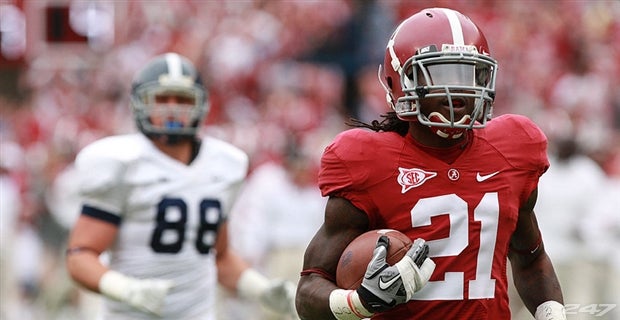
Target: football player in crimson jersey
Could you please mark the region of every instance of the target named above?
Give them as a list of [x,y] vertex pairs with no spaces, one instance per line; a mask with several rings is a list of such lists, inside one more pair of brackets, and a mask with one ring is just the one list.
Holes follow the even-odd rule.
[[[244,297],[258,300],[266,306],[279,312],[295,316],[293,283],[268,279],[252,269],[228,248],[227,215],[247,174],[248,158],[241,150],[225,142],[209,137],[198,138],[197,134],[208,110],[208,97],[198,72],[189,60],[175,53],[168,53],[152,59],[134,78],[131,94],[133,112],[139,133],[104,138],[84,148],[76,157],[76,166],[83,176],[79,188],[82,198],[82,212],[71,233],[67,251],[67,268],[72,278],[84,287],[105,296],[102,319],[215,319],[217,282]],[[109,263],[103,265],[99,256],[105,251],[109,251]]]
[[[510,319],[507,289],[507,257],[511,263],[516,286],[525,304],[536,319],[565,319],[562,294],[550,260],[545,251],[534,213],[538,179],[549,166],[546,156],[546,137],[536,125],[523,116],[506,115],[491,119],[497,64],[491,56],[485,37],[473,21],[459,12],[443,8],[431,8],[412,15],[397,27],[388,42],[383,66],[379,68],[381,82],[387,93],[387,101],[392,110],[370,124],[353,121],[354,128],[341,133],[325,150],[322,158],[319,185],[323,194],[329,198],[325,211],[325,220],[307,249],[297,293],[297,309],[302,319]],[[398,229],[417,242],[401,261],[392,266],[385,263],[386,241],[379,239],[361,286],[356,291],[336,288],[334,276],[340,255],[350,241],[367,230],[382,228]]]

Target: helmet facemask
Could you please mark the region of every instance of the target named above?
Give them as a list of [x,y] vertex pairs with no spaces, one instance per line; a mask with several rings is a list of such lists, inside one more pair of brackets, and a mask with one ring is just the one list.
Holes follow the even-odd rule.
[[[432,48],[424,48],[428,52],[415,55],[405,62],[399,72],[402,91],[404,95],[398,98],[394,109],[401,119],[410,120],[414,117],[422,124],[435,128],[440,136],[458,138],[465,129],[483,128],[492,115],[492,107],[495,95],[495,85],[497,66],[496,61],[488,56],[479,54],[473,46],[452,46],[444,46],[442,51],[438,52]],[[432,112],[426,115],[421,112],[421,99],[442,97],[448,100],[450,112],[449,116],[445,117],[438,112]],[[470,114],[459,119],[455,118],[453,101],[474,98],[475,106]]]
[[[152,135],[185,136],[192,137],[196,135],[200,125],[206,113],[207,109],[205,102],[204,92],[200,87],[193,85],[187,87],[177,86],[163,86],[160,84],[149,83],[137,88],[132,98],[132,104],[140,129],[145,133]],[[173,103],[164,102],[162,98],[174,96],[177,102]]]

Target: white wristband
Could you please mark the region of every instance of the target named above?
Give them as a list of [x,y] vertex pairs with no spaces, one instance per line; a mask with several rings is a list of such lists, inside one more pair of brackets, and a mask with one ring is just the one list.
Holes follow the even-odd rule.
[[252,269],[246,269],[241,275],[237,283],[237,293],[242,297],[248,299],[258,299],[261,295],[269,286],[269,280],[264,276],[256,271]]
[[116,271],[110,270],[103,274],[99,281],[98,287],[100,292],[104,295],[115,300],[124,301],[128,299],[128,295],[130,292],[129,288],[131,285],[131,283],[134,279],[126,276]]
[[556,301],[551,300],[543,303],[538,306],[534,315],[536,320],[566,320],[566,316],[565,309],[563,305]]
[[340,320],[357,320],[371,317],[373,313],[367,310],[363,305],[356,290],[335,289],[330,293],[329,300],[330,309],[335,317]]

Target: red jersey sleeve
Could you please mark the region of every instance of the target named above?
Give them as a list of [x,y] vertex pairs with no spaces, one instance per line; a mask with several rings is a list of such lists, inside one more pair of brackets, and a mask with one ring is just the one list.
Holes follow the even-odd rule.
[[321,159],[321,167],[319,172],[318,183],[323,196],[335,196],[348,199],[354,205],[368,214],[371,222],[375,219],[374,215],[378,210],[377,205],[372,196],[368,194],[368,188],[387,176],[395,170],[384,163],[389,162],[377,155],[384,154],[389,158],[394,150],[401,150],[404,142],[403,138],[394,132],[376,132],[357,128],[345,131],[339,134],[325,150]]
[[549,162],[547,154],[547,138],[540,128],[532,121],[528,118],[524,116],[511,114],[498,117],[489,122],[487,126],[489,135],[487,139],[491,140],[493,145],[505,156],[507,161],[514,167],[531,173],[527,185],[524,189],[524,193],[520,197],[522,203],[527,200],[532,191],[536,188],[539,178],[549,168]]
[[373,148],[368,146],[373,144],[366,130],[360,129],[352,129],[340,133],[330,145],[325,150],[321,160],[321,167],[319,173],[318,184],[323,196],[336,196],[348,199],[357,207],[367,212],[369,208],[366,208],[362,205],[364,196],[357,190],[360,182],[367,174],[367,170],[371,167],[367,162],[373,157],[369,153]]

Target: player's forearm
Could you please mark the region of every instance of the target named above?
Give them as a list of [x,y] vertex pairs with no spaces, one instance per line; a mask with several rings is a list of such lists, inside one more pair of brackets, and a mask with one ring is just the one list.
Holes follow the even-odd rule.
[[534,314],[538,306],[547,301],[556,301],[563,304],[563,298],[560,285],[548,255],[544,251],[527,265],[516,263],[515,258],[511,259],[515,287],[519,293],[525,305],[532,314]]
[[226,288],[232,292],[236,292],[238,283],[241,276],[244,271],[249,268],[249,265],[244,261],[238,255],[233,252],[229,250],[225,250],[225,252],[219,253],[217,257],[218,281],[220,285]]
[[98,255],[92,252],[75,252],[77,253],[68,254],[66,259],[67,269],[71,278],[85,288],[94,292],[99,292],[99,282],[102,275],[108,270],[100,261]]
[[332,291],[338,288],[331,282],[317,275],[306,275],[301,278],[298,287],[296,299],[296,305],[298,313],[301,319],[336,319],[331,310],[329,304],[329,297]]

